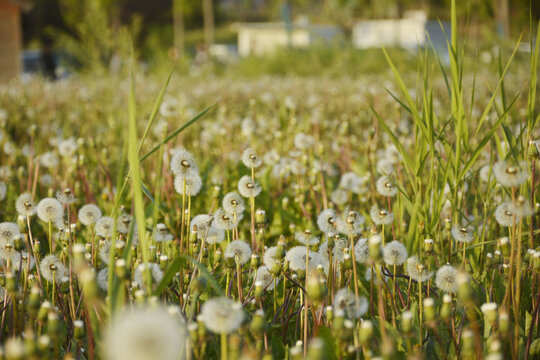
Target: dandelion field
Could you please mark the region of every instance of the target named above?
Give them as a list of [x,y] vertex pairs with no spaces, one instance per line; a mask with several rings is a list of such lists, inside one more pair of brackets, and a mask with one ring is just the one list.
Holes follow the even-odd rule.
[[[494,54],[490,63],[473,66],[454,30],[448,44],[450,56],[448,66],[427,50],[419,50],[417,70],[400,72],[385,49],[387,72],[350,79],[275,77],[248,79],[213,78],[188,81],[175,79],[172,70],[165,82],[132,66],[125,76],[101,78],[75,77],[53,83],[38,79],[0,87],[0,329],[1,357],[7,359],[374,359],[379,358],[478,359],[535,358],[540,356],[540,234],[536,188],[540,151],[536,89],[540,31],[528,54],[518,54],[517,47]],[[452,27],[457,27],[453,10]]]

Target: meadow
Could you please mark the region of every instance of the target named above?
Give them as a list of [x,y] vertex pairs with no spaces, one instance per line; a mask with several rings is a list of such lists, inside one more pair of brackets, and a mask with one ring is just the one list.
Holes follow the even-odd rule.
[[[393,51],[380,50],[384,71],[350,77],[285,75],[241,78],[226,76],[177,77],[174,68],[165,76],[149,73],[128,61],[120,74],[104,76],[78,75],[54,82],[33,78],[0,87],[0,359],[82,359],[129,360],[228,359],[498,359],[539,358],[540,259],[538,202],[535,195],[540,154],[537,76],[540,29],[535,41],[521,39],[532,51],[522,54],[516,46],[470,54],[454,30],[450,39],[448,65],[426,48],[414,56],[415,67],[404,69],[394,62]],[[451,26],[457,28],[454,10]]]

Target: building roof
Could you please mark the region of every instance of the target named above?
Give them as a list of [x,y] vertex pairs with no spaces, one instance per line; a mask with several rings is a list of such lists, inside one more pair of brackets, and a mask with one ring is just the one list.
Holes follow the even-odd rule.
[[33,7],[31,1],[27,0],[0,0],[0,2],[6,1],[17,5],[23,10],[26,11],[28,11]]
[[[287,25],[283,22],[253,22],[251,23],[239,23],[235,24],[237,29],[243,28],[258,29],[285,29]],[[296,30],[306,30],[313,31],[311,30],[332,29],[337,29],[339,26],[331,25],[324,25],[308,23],[291,22],[291,29]]]

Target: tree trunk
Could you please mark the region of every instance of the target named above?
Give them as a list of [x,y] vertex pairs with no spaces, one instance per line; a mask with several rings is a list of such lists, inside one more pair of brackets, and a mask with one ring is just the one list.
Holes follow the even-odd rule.
[[213,0],[203,0],[203,9],[204,31],[204,36],[206,48],[207,52],[209,50],[210,46],[214,44],[214,21],[213,4]]
[[173,0],[173,18],[174,40],[174,48],[178,57],[182,58],[184,54],[184,32],[183,9],[183,0]]
[[496,12],[498,32],[500,36],[505,37],[510,35],[509,12],[509,0],[496,0]]

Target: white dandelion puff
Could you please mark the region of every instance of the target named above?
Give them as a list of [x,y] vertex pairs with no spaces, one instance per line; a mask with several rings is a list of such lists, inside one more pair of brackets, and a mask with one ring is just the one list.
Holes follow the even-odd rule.
[[387,197],[392,197],[396,196],[397,192],[397,188],[394,184],[394,183],[390,178],[386,176],[382,176],[377,180],[376,187],[380,195]]
[[357,297],[350,291],[344,288],[337,291],[334,297],[334,301],[333,306],[334,312],[337,316],[341,316],[345,315],[348,319],[357,319],[364,315],[367,312],[369,304],[366,298],[361,296]]
[[496,178],[499,183],[504,186],[511,187],[516,187],[520,185],[526,181],[529,175],[528,174],[527,168],[525,163],[521,163],[514,166],[509,164],[504,161],[499,161],[493,165],[493,171]]
[[400,242],[394,240],[387,244],[383,249],[383,256],[384,262],[388,265],[400,265],[404,263],[407,258],[407,251],[404,245]]
[[211,244],[217,244],[223,242],[225,237],[225,231],[216,227],[212,226],[207,230],[205,237],[205,239],[206,243]]
[[265,265],[261,265],[257,270],[254,282],[259,282],[263,283],[262,288],[268,291],[274,289],[275,282],[273,276]]
[[102,216],[102,213],[98,206],[94,204],[86,204],[80,208],[78,214],[78,218],[81,223],[86,226],[91,226],[95,224]]
[[346,173],[345,173],[341,176],[339,184],[339,188],[343,189],[347,191],[354,191],[357,187],[360,181],[359,177],[354,173],[352,172],[348,172]]
[[309,258],[308,261],[308,265],[310,269],[315,270],[319,264],[325,266],[322,256],[317,252],[311,251],[311,250],[306,254],[306,248],[303,246],[296,246],[287,251],[285,258],[289,263],[290,269],[294,271],[306,270],[306,256],[308,254]]
[[317,219],[317,224],[319,228],[323,233],[327,233],[332,232],[336,230],[337,222],[338,217],[333,209],[327,209],[322,211],[319,215]]
[[235,240],[230,243],[225,250],[224,255],[227,258],[234,258],[235,262],[241,265],[247,263],[250,259],[252,254],[251,250],[251,246],[246,242],[239,240]]
[[192,232],[197,231],[197,232],[199,239],[202,239],[206,234],[208,230],[211,226],[213,220],[213,216],[206,214],[200,214],[193,217],[193,218],[190,223],[190,229]]
[[114,221],[111,217],[105,216],[106,217],[101,217],[95,224],[95,231],[98,236],[105,238],[110,238],[112,235],[113,231]]
[[176,192],[183,196],[184,192],[185,188],[185,195],[190,196],[194,196],[198,194],[201,189],[202,185],[202,180],[198,173],[193,173],[188,176],[177,175],[174,180],[174,185]]
[[451,232],[452,236],[456,241],[464,243],[469,243],[473,241],[474,237],[474,228],[471,226],[465,227],[453,226]]
[[456,276],[458,272],[455,268],[448,264],[443,266],[436,272],[435,282],[436,286],[443,291],[449,293],[454,293],[458,290],[458,286],[456,282]]
[[417,257],[414,256],[407,259],[406,268],[407,268],[407,272],[412,279],[419,282],[425,282],[429,280],[433,276],[433,272],[429,271],[427,267],[420,263]]
[[332,192],[331,197],[332,202],[333,202],[337,205],[343,205],[347,203],[348,201],[348,196],[347,191],[346,191],[342,189],[337,189]]
[[259,167],[262,163],[262,161],[257,155],[254,151],[253,149],[249,148],[243,152],[242,157],[242,161],[245,166],[249,168],[255,168]]
[[503,202],[496,208],[495,213],[495,218],[498,224],[505,227],[509,227],[513,225],[514,219],[516,222],[519,220],[512,208],[512,202]]
[[11,242],[15,236],[20,235],[20,231],[18,225],[14,223],[10,222],[3,222],[1,223],[0,224],[0,244],[3,244]]
[[231,192],[227,194],[223,197],[222,203],[223,209],[229,213],[234,214],[238,214],[243,213],[245,209],[245,205],[244,200],[241,195],[235,192]]
[[150,270],[150,272],[152,283],[159,283],[163,277],[163,273],[158,264],[154,263],[148,263],[148,265],[141,263],[137,267],[134,274],[134,281],[142,288],[146,288],[146,284],[144,270],[148,267]]
[[208,300],[202,305],[201,312],[199,317],[202,321],[207,329],[215,333],[221,334],[225,333],[228,334],[238,329],[243,323],[245,315],[241,304],[237,303],[230,299],[223,297],[215,298]]
[[104,342],[103,348],[106,359],[115,360],[177,360],[183,358],[187,332],[183,323],[178,317],[172,317],[164,307],[138,308],[127,310],[113,318],[103,338]]
[[53,223],[57,221],[62,218],[64,213],[64,209],[61,203],[57,199],[53,198],[45,198],[38,203],[37,208],[37,214],[40,219],[45,222],[51,222]]
[[41,260],[40,264],[40,268],[41,276],[46,280],[53,283],[53,278],[57,284],[62,282],[62,281],[67,275],[67,270],[63,263],[54,255],[47,255]]
[[310,246],[318,244],[320,239],[312,234],[312,232],[308,229],[304,230],[306,231],[301,232],[299,231],[295,232],[295,238],[299,243]]
[[374,205],[371,209],[370,212],[370,216],[373,222],[377,225],[390,225],[393,221],[394,217],[392,213],[384,209],[379,209],[378,205]]
[[356,235],[360,234],[363,230],[363,225],[365,221],[364,217],[355,211],[346,210],[338,220],[337,225],[338,230],[343,234],[348,235]]
[[267,249],[266,250],[263,257],[263,262],[267,269],[272,269],[275,264],[280,264],[281,260],[276,256],[277,254],[277,250],[278,250],[277,246],[274,246]]
[[239,180],[238,187],[239,193],[243,196],[247,198],[254,197],[258,196],[261,192],[262,190],[260,186],[256,181],[252,181],[251,177],[247,175],[245,175]]
[[154,231],[154,238],[156,242],[165,242],[173,240],[173,235],[169,233],[169,232],[166,225],[162,223],[158,223],[155,228]]
[[33,216],[36,212],[36,207],[35,203],[32,199],[32,195],[29,193],[23,193],[17,198],[16,203],[16,209],[18,214],[22,216],[27,217]]
[[177,176],[183,176],[188,177],[192,175],[198,173],[198,167],[196,162],[193,156],[189,151],[182,149],[178,150],[175,150],[170,162],[171,171]]
[[128,234],[133,218],[131,215],[127,214],[121,214],[117,219],[117,226],[116,231],[120,234],[124,234],[122,235]]
[[237,226],[238,222],[240,219],[235,219],[233,214],[231,214],[227,212],[221,208],[218,208],[215,212],[213,216],[213,220],[212,225],[218,228],[218,229],[227,230],[231,230],[235,227]]
[[357,242],[354,247],[355,256],[356,262],[361,263],[366,263],[369,259],[369,250],[368,239],[366,238],[362,238],[357,241]]
[[98,272],[96,279],[98,285],[100,289],[101,289],[104,291],[108,291],[108,269],[109,268],[105,267]]

